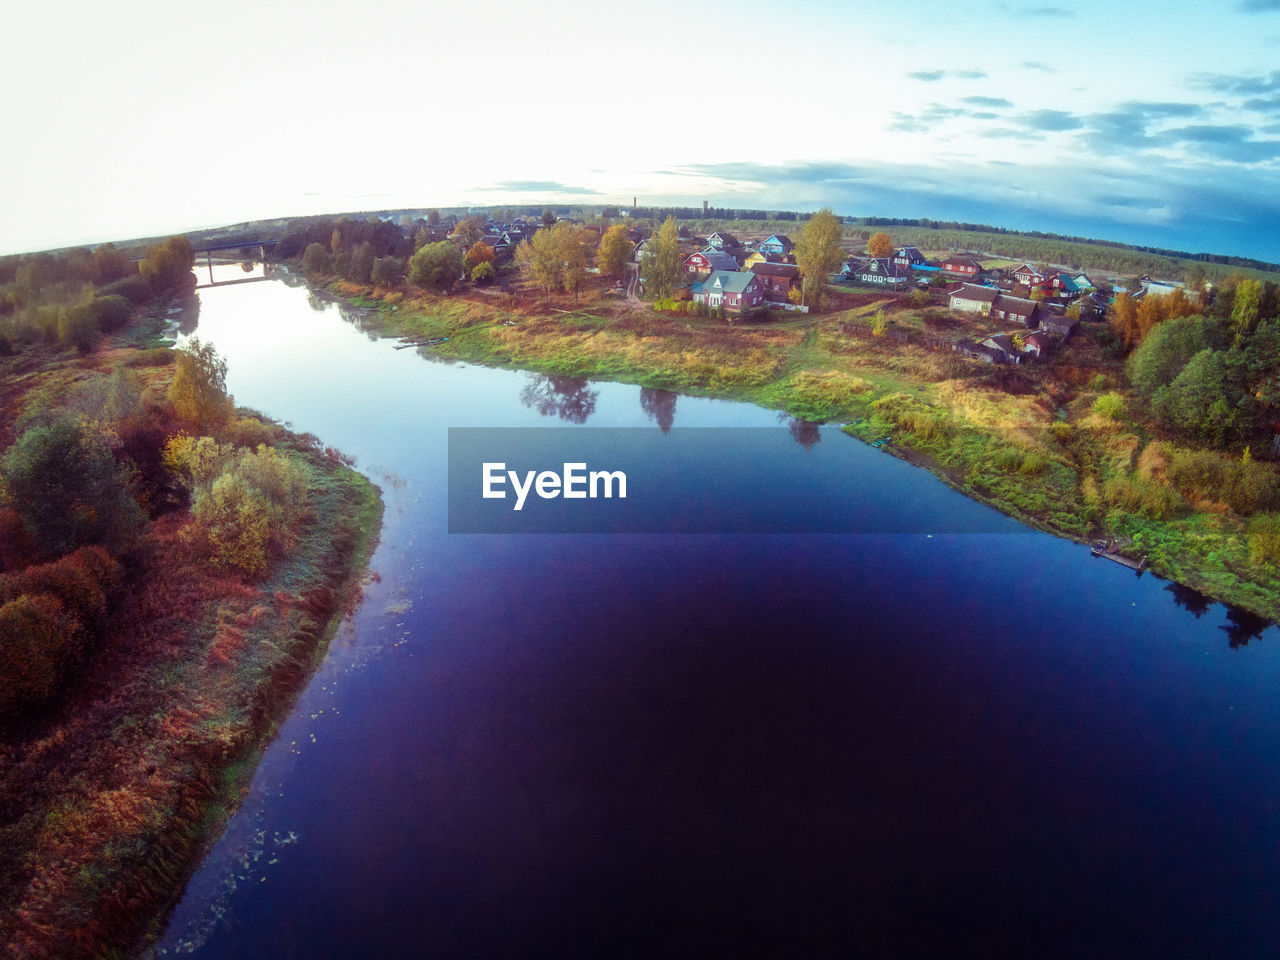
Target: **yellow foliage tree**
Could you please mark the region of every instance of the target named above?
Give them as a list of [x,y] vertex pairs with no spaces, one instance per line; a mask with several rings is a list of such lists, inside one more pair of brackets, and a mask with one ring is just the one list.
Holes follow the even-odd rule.
[[602,274],[613,279],[620,279],[626,274],[632,251],[632,246],[626,225],[618,224],[609,228],[602,237],[597,253],[597,264]]
[[894,248],[892,240],[888,234],[881,232],[876,232],[868,241],[867,250],[872,257],[879,258],[887,257],[893,252]]
[[204,429],[219,425],[225,421],[230,413],[231,403],[226,391],[227,364],[211,343],[206,344],[193,337],[183,348],[177,351],[174,376],[168,391],[168,398],[178,416]]
[[804,277],[802,290],[805,296],[815,308],[820,306],[828,275],[836,270],[844,257],[843,243],[843,231],[840,219],[829,210],[824,208],[810,218],[800,233],[795,245],[796,263]]

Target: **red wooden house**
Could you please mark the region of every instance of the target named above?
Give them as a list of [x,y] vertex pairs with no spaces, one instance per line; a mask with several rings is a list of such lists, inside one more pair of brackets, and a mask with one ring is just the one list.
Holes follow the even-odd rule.
[[799,268],[794,264],[758,262],[751,265],[751,271],[761,283],[767,299],[780,302],[786,301],[790,290],[799,286]]

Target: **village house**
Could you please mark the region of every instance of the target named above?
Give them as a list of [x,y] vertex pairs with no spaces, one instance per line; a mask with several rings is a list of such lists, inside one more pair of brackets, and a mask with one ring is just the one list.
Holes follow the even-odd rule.
[[702,303],[712,310],[722,307],[726,310],[737,311],[761,305],[764,301],[764,291],[761,283],[755,274],[723,270],[716,270],[703,281],[692,285],[692,297],[695,303]]
[[1164,296],[1184,288],[1182,284],[1154,281],[1144,277],[1143,287],[1139,296]]
[[514,246],[508,236],[504,233],[497,234],[487,234],[482,237],[482,242],[494,250],[496,263],[503,263],[511,258]]
[[922,253],[914,246],[899,247],[894,256],[892,262],[896,265],[905,268],[918,268],[925,265],[926,259]]
[[1039,311],[1039,328],[1046,333],[1055,334],[1065,339],[1071,335],[1078,323],[1077,318],[1067,317],[1061,309],[1044,305],[1039,305],[1043,308]]
[[965,339],[954,342],[952,349],[957,352],[972,359],[976,359],[989,364],[1003,362],[1003,356],[1002,352],[994,348]]
[[981,345],[998,352],[997,362],[1020,364],[1023,359],[1023,355],[1013,337],[1007,334],[1000,334],[991,336],[982,341]]
[[984,314],[995,320],[1016,323],[1029,328],[1035,326],[1038,309],[1042,306],[1034,301],[1009,295],[997,289],[964,283],[961,288],[950,295],[949,303],[951,310]]
[[1042,305],[1033,300],[1025,299],[1001,293],[992,303],[989,315],[992,319],[1016,323],[1029,328],[1034,327],[1037,322],[1037,315]]
[[722,251],[710,248],[703,251],[694,253],[684,259],[684,267],[687,273],[704,276],[716,271],[739,271],[738,261],[732,256]]
[[910,271],[889,258],[873,258],[852,267],[852,277],[862,283],[898,288],[906,285],[910,279]]
[[993,302],[1002,292],[996,288],[967,284],[960,284],[957,289],[949,289],[949,305],[952,310],[974,313],[989,314]]
[[744,270],[749,269],[754,265],[758,263],[783,263],[788,262],[781,255],[760,250],[756,250],[745,258],[742,262],[742,267]]
[[799,269],[795,264],[772,263],[754,263],[749,269],[760,280],[767,300],[782,302],[786,301],[790,290],[799,287]]
[[1047,278],[1031,264],[1024,262],[1021,266],[1014,270],[1011,275],[1016,281],[1030,287],[1034,287],[1044,282]]
[[982,264],[970,256],[952,256],[943,260],[940,266],[942,271],[956,275],[971,277],[975,277],[984,270]]
[[787,235],[772,235],[759,243],[757,250],[766,254],[772,254],[788,259],[793,253],[794,245]]
[[1047,285],[1047,291],[1056,298],[1071,301],[1080,295],[1080,291],[1073,278],[1068,274],[1059,272],[1050,278]]
[[739,249],[741,245],[737,238],[731,234],[723,232],[717,232],[711,234],[707,239],[707,246],[721,251]]
[[1038,330],[1027,335],[1024,340],[1023,351],[1037,358],[1043,357],[1051,347],[1052,339],[1045,333]]

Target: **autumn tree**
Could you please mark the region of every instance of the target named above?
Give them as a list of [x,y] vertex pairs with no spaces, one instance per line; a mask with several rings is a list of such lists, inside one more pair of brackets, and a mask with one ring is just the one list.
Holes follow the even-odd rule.
[[473,283],[480,285],[484,285],[492,282],[496,275],[496,271],[491,261],[480,261],[472,270],[470,276]]
[[593,258],[593,235],[584,227],[566,223],[558,223],[552,230],[553,235],[558,233],[557,242],[562,258],[562,270],[561,283],[566,293],[572,291],[577,302],[580,290],[586,279],[587,269]]
[[227,362],[217,353],[213,343],[204,343],[194,337],[176,352],[174,377],[168,391],[168,398],[178,416],[195,424],[203,430],[225,422],[232,406],[226,391]]
[[679,230],[673,217],[668,217],[658,229],[647,245],[642,260],[642,273],[647,283],[652,284],[654,296],[667,297],[673,293],[681,274],[681,263],[679,243]]
[[417,251],[409,261],[408,272],[409,282],[415,285],[440,292],[448,292],[459,279],[463,272],[462,254],[454,245],[446,241],[428,244]]
[[1255,279],[1243,279],[1237,284],[1231,314],[1231,324],[1237,343],[1242,342],[1249,334],[1257,323],[1260,315],[1263,291],[1261,282]]
[[586,276],[586,270],[591,258],[590,234],[585,229],[566,222],[560,222],[550,229],[539,230],[530,241],[522,242],[517,249],[517,260],[524,274],[546,290],[549,302],[551,288],[560,287],[566,292],[573,292],[576,300]]
[[1138,305],[1136,317],[1138,343],[1144,342],[1151,333],[1159,324],[1168,320],[1192,315],[1197,312],[1197,307],[1180,288],[1166,295],[1157,295],[1147,294]]
[[309,275],[316,276],[328,271],[328,252],[325,246],[318,242],[313,242],[307,246],[303,254],[302,261],[304,269]]
[[127,471],[116,460],[104,438],[77,420],[65,415],[48,425],[29,428],[0,461],[0,488],[3,492],[3,505],[14,510],[41,558],[57,557],[84,545],[101,544],[119,550],[142,520],[141,511],[128,492]]
[[877,258],[884,258],[890,256],[894,249],[893,242],[889,235],[883,232],[877,232],[871,236],[868,241],[867,248],[870,256]]
[[602,274],[613,279],[619,279],[626,275],[632,252],[632,247],[626,225],[618,224],[609,228],[603,235],[597,253],[597,264]]
[[93,254],[91,267],[93,281],[100,286],[110,283],[128,276],[136,270],[126,255],[109,242],[96,248]]
[[495,253],[493,248],[481,240],[471,246],[464,257],[463,264],[466,271],[470,274],[482,262],[494,263]]
[[532,238],[521,242],[515,251],[515,260],[523,276],[543,288],[549,304],[552,290],[559,285],[560,275],[560,261],[551,230],[544,229],[536,232]]
[[1138,344],[1141,338],[1138,325],[1137,304],[1127,292],[1116,297],[1111,307],[1109,321],[1116,338],[1129,350]]
[[375,259],[375,247],[371,242],[367,241],[358,244],[351,256],[350,278],[359,283],[369,283],[372,277],[372,272]]
[[548,208],[544,210],[541,220],[544,228],[549,229],[557,223],[557,217],[553,209]]
[[390,256],[375,259],[371,274],[372,281],[376,284],[382,286],[394,286],[403,280],[406,266],[405,261],[397,257]]
[[194,250],[185,236],[174,236],[148,249],[147,256],[139,263],[139,272],[149,280],[153,290],[162,291],[189,284],[194,288],[194,278],[191,272],[194,262]]
[[469,217],[460,222],[454,230],[453,236],[462,248],[468,249],[484,237],[484,223],[478,217]]
[[843,235],[841,221],[829,209],[825,208],[812,216],[801,231],[795,244],[796,263],[803,275],[802,293],[815,309],[820,307],[828,275],[836,270],[844,257],[842,245]]

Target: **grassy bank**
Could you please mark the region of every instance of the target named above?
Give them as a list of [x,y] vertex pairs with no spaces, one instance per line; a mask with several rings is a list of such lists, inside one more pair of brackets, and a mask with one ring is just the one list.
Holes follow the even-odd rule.
[[[0,730],[0,941],[12,956],[72,958],[126,955],[157,935],[186,878],[238,805],[258,755],[323,657],[332,633],[360,597],[362,579],[380,529],[382,505],[377,488],[312,438],[297,436],[240,411],[228,427],[305,467],[307,508],[285,550],[259,578],[216,567],[191,533],[192,515],[185,509],[165,509],[143,525],[119,560],[124,575],[87,655],[49,703],[4,720]],[[121,348],[127,338],[82,359],[54,351],[10,358],[13,389],[4,398],[10,424],[50,405],[74,411],[81,396],[90,396],[113,367],[142,374],[144,403],[162,397],[173,363],[169,351]]]
[[[1269,619],[1280,617],[1280,585],[1269,571],[1251,559],[1246,537],[1249,522],[1209,491],[1173,491],[1174,502],[1154,506],[1140,495],[1151,478],[1140,475],[1139,455],[1153,440],[1148,424],[1095,414],[1094,402],[1125,384],[1122,362],[1099,345],[1097,328],[1086,325],[1058,355],[1030,369],[986,366],[950,352],[866,334],[852,325],[866,323],[866,314],[893,302],[876,292],[843,301],[837,313],[740,326],[655,311],[602,297],[580,305],[531,306],[511,294],[406,297],[400,290],[387,299],[378,290],[338,282],[330,291],[365,308],[365,326],[422,342],[447,337],[446,341],[421,348],[431,354],[555,375],[606,379],[694,394],[743,400],[784,411],[798,418],[843,423],[848,433],[868,441],[888,437],[887,449],[933,471],[952,486],[1035,527],[1079,541],[1105,536],[1118,541],[1127,554],[1148,557],[1153,572]],[[913,313],[905,305],[899,309],[905,326]]]

